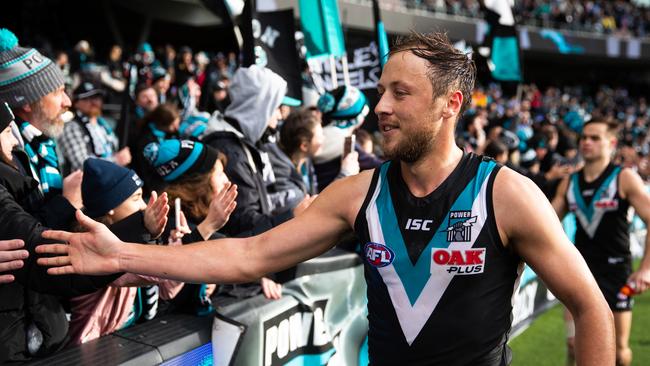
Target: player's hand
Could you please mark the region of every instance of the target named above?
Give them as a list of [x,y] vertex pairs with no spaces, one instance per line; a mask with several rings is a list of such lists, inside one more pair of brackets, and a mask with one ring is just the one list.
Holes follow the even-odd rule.
[[144,212],[144,226],[151,235],[154,240],[161,236],[167,224],[169,208],[167,192],[164,192],[159,198],[155,191],[152,191],[148,204]]
[[268,299],[277,300],[282,297],[282,285],[268,278],[263,277],[260,282],[264,296]]
[[123,244],[106,226],[91,219],[77,209],[76,215],[78,222],[89,231],[81,233],[73,233],[62,231],[47,230],[42,233],[43,238],[57,241],[61,243],[36,246],[36,252],[42,254],[55,254],[60,256],[52,257],[42,257],[37,259],[38,265],[49,266],[48,273],[52,275],[80,274],[95,275],[111,274],[119,272],[119,249]]
[[627,282],[635,285],[634,292],[641,293],[647,290],[650,286],[650,269],[640,269],[631,274]]
[[[27,258],[29,254],[27,250],[19,249],[24,247],[24,242],[18,238],[13,240],[0,240],[0,273],[15,270],[23,267],[24,264],[23,259]],[[0,275],[0,284],[14,282],[14,276],[9,274]]]

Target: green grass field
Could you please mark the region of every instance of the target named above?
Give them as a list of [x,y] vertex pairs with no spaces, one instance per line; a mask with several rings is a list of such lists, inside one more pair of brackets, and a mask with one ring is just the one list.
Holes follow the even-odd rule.
[[[565,333],[562,314],[562,308],[559,304],[535,320],[526,331],[511,341],[510,345],[513,350],[513,359],[512,366],[560,366],[565,364]],[[634,354],[633,365],[642,366],[650,365],[650,291],[636,297],[633,313],[633,321],[630,344]]]

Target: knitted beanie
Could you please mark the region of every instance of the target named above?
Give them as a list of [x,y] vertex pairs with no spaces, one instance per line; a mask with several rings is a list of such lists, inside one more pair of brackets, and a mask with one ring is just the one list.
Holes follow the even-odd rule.
[[347,128],[354,127],[362,123],[369,112],[367,99],[363,92],[357,88],[352,86],[342,86],[321,95],[317,103],[317,107],[323,113],[323,125],[333,124],[340,128]]
[[211,147],[198,142],[187,140],[168,139],[158,143],[150,143],[145,146],[143,153],[146,159],[164,181],[171,182],[179,180],[194,174],[199,174],[206,173],[212,170],[218,158],[218,151]]
[[104,160],[96,158],[89,158],[84,163],[81,190],[85,213],[90,217],[95,218],[105,215],[111,210],[119,206],[125,201],[134,193],[143,186],[143,182],[134,171],[120,166],[114,163]]
[[17,37],[10,31],[6,29],[0,29],[0,101],[6,101],[12,108],[33,103],[64,85],[64,77],[60,69],[48,58],[40,54],[36,49],[19,47]]

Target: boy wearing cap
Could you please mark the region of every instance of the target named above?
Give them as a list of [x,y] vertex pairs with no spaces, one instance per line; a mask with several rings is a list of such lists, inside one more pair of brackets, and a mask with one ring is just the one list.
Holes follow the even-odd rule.
[[109,124],[102,116],[103,99],[105,92],[100,86],[90,81],[81,83],[73,92],[75,114],[75,118],[65,125],[62,135],[59,140],[63,157],[65,161],[65,169],[67,173],[82,169],[85,161],[90,157],[95,157],[115,162],[119,166],[127,166],[131,161],[131,155],[128,146],[117,151],[118,139]]

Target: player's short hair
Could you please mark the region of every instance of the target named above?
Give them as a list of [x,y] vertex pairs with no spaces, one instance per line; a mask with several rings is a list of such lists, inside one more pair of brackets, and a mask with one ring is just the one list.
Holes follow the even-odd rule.
[[474,61],[466,54],[456,49],[449,40],[446,33],[437,32],[424,34],[412,31],[408,36],[400,37],[390,51],[390,56],[407,51],[412,53],[416,56],[425,59],[428,63],[427,75],[433,88],[433,95],[434,99],[447,94],[453,90],[460,90],[463,96],[463,101],[459,114],[459,118],[470,104],[472,91],[474,87],[476,76],[476,67]]
[[606,130],[608,134],[615,137],[617,136],[620,129],[620,124],[615,121],[612,121],[601,119],[594,118],[584,123],[583,128],[591,124],[603,124],[606,126]]

